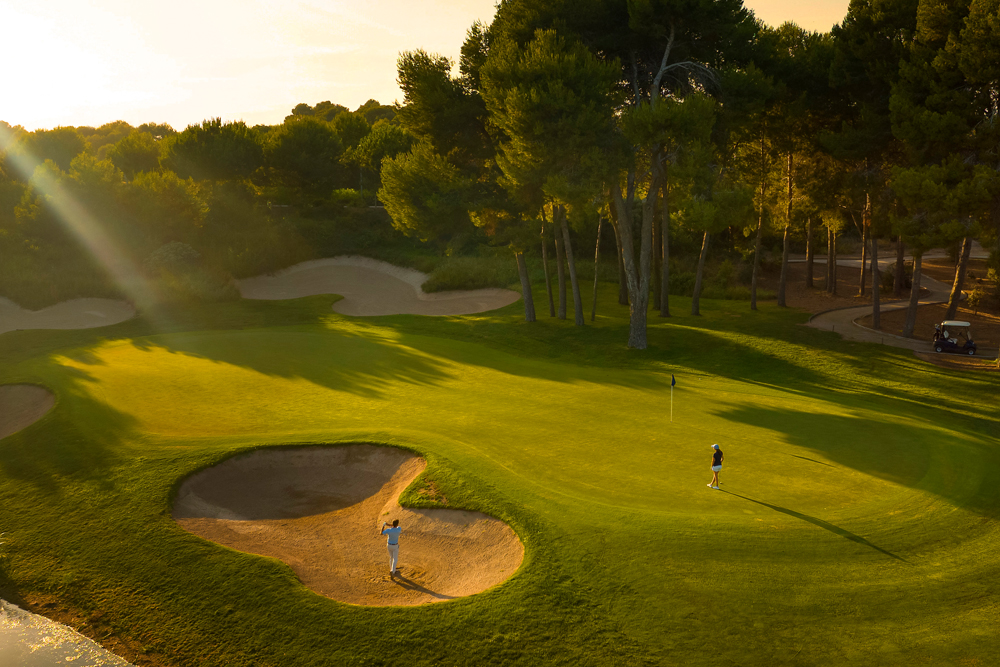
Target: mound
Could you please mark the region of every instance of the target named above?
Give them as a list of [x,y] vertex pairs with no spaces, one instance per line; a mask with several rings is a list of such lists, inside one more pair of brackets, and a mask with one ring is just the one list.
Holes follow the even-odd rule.
[[242,298],[266,300],[281,300],[321,294],[338,294],[345,297],[334,305],[335,312],[353,316],[370,316],[404,314],[435,315],[439,316],[472,314],[496,309],[510,304],[521,298],[519,293],[504,289],[488,289],[444,292],[427,294],[420,288],[428,276],[416,270],[402,268],[383,262],[362,257],[337,257],[304,262],[270,275],[266,275],[237,281]]
[[118,323],[134,317],[136,312],[132,305],[124,301],[108,299],[90,298],[75,299],[62,302],[41,310],[33,311],[24,309],[8,299],[0,298],[0,334],[10,331],[28,329],[79,329],[100,327]]
[[[414,510],[399,507],[397,497],[426,466],[422,458],[395,448],[366,445],[263,450],[229,460],[193,475],[181,485],[173,509],[174,520],[189,532],[240,551],[273,557],[287,563],[306,586],[322,595],[346,603],[374,606],[411,606],[471,595],[503,582],[515,572],[523,558],[523,546],[512,529],[503,522],[478,512],[440,509]],[[400,540],[399,571],[391,578],[385,540],[379,530],[383,521],[397,519],[405,530]]]
[[37,421],[54,406],[54,395],[44,388],[34,385],[17,384],[19,385],[0,385],[0,438],[6,437],[23,429]]

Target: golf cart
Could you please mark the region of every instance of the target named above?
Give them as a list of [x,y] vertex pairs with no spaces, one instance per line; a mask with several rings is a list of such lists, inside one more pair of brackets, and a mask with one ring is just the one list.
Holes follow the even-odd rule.
[[971,336],[969,322],[948,320],[936,325],[933,341],[934,350],[939,353],[946,352],[975,355],[977,351],[977,347]]

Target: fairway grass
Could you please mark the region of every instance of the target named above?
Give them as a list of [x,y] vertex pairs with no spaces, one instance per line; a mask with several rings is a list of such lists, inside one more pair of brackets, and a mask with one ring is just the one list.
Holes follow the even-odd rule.
[[[139,664],[236,665],[522,664],[527,665],[988,665],[999,652],[1000,456],[999,399],[994,377],[932,368],[902,350],[842,341],[834,334],[801,327],[807,316],[767,304],[754,314],[741,302],[702,301],[703,317],[650,318],[650,350],[626,351],[627,311],[603,285],[597,324],[580,329],[548,318],[526,325],[520,303],[492,313],[452,318],[406,316],[354,319],[329,312],[333,296],[272,303],[244,302],[150,315],[99,331],[10,333],[0,336],[0,383],[37,383],[53,390],[57,406],[37,423],[0,442],[0,594],[19,604],[52,601],[85,633],[107,641]],[[429,466],[401,502],[438,507],[417,489],[433,485],[449,506],[483,511],[512,525],[526,547],[523,565],[507,582],[475,596],[417,608],[364,608],[338,603],[310,592],[278,561],[240,553],[187,534],[170,519],[171,496],[189,474],[256,447],[368,443],[405,447],[426,458]],[[713,442],[726,451],[720,492],[706,488]],[[674,312],[687,312],[688,300],[675,298]],[[670,422],[670,374],[677,376]]]

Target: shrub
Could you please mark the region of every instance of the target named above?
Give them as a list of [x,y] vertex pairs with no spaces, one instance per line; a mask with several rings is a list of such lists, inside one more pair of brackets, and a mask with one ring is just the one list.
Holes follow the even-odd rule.
[[330,202],[335,205],[357,207],[366,207],[367,203],[363,195],[355,189],[339,189],[333,191],[330,197]]
[[461,289],[477,289],[495,287],[505,288],[520,282],[515,262],[511,253],[507,251],[504,256],[488,257],[450,257],[442,261],[431,273],[423,288],[425,292],[432,292]]
[[200,253],[190,246],[179,242],[172,242],[162,246],[153,252],[143,263],[144,268],[154,282],[154,289],[160,299],[170,301],[181,299],[191,299],[215,301],[238,297],[238,291],[229,276],[221,272],[208,270],[200,265]]
[[[894,288],[896,264],[894,263],[880,273],[880,285],[883,291],[890,291]],[[903,288],[908,289],[912,288],[913,266],[912,262],[904,262],[903,269]]]
[[171,242],[160,247],[148,256],[143,264],[147,271],[154,272],[158,270],[179,271],[194,266],[201,256],[196,250],[189,245],[179,242]]

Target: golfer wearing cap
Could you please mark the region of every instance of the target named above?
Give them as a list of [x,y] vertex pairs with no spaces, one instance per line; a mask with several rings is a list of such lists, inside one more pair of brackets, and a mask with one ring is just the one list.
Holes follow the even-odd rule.
[[387,535],[387,547],[390,558],[390,573],[394,575],[396,571],[398,558],[399,548],[398,540],[402,531],[398,519],[393,521],[391,527],[387,527],[387,522],[383,522],[381,532],[382,535]]
[[711,482],[707,486],[715,489],[719,489],[719,473],[721,470],[724,457],[723,453],[718,444],[713,444],[712,447],[714,451],[713,454],[712,465],[713,477]]

